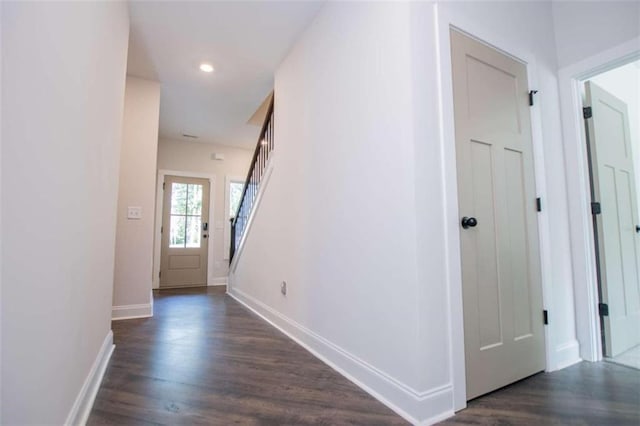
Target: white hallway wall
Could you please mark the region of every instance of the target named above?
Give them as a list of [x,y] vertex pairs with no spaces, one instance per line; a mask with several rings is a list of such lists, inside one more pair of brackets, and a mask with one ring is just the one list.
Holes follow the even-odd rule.
[[[548,370],[561,368],[579,360],[579,347],[576,335],[568,210],[559,104],[555,31],[552,5],[544,2],[446,2],[411,4],[326,4],[276,73],[276,153],[274,170],[232,280],[231,292],[295,336],[412,420],[437,419],[464,405],[464,387],[457,212],[448,45],[448,25],[454,25],[528,62],[532,88],[539,90],[532,113],[537,156],[537,183],[545,208],[540,217],[546,230],[545,275],[545,307],[550,310]],[[288,281],[289,291],[285,297],[278,292],[281,280]],[[600,26],[603,31],[617,23],[605,20]]]
[[[275,75],[275,125],[276,143],[273,172],[234,274],[230,275],[232,294],[251,305],[347,372],[412,415],[421,410],[420,395],[423,380],[417,372],[422,353],[418,353],[418,287],[416,268],[413,123],[411,89],[411,68],[410,7],[408,3],[327,3],[282,63]],[[445,364],[434,372],[433,386],[446,386],[448,379],[445,330],[437,337],[442,345],[432,353]],[[450,389],[428,402],[446,407],[451,398]],[[433,322],[439,322],[444,300],[434,300]],[[279,292],[282,279],[289,283],[286,297]],[[440,406],[431,412],[440,413]]]
[[[156,167],[158,140],[160,97],[160,86],[158,82],[128,76],[126,82],[121,154],[120,159],[118,202],[113,295],[113,317],[150,316],[152,312],[151,290],[152,284]],[[142,215],[140,219],[127,219],[128,206],[141,207]]]
[[[160,139],[158,147],[158,159],[157,166],[158,170],[180,171],[209,174],[215,176],[214,198],[214,210],[210,219],[210,236],[214,241],[213,265],[209,272],[209,281],[213,283],[221,283],[226,282],[228,275],[228,248],[225,244],[225,234],[228,230],[229,215],[225,207],[226,191],[226,177],[245,179],[248,172],[253,153],[253,150],[238,148],[216,144],[203,143],[165,139]],[[210,156],[214,153],[224,154],[224,160],[213,160]]]
[[110,336],[119,152],[120,147],[129,24],[126,4],[116,2],[52,3],[2,2],[2,9],[2,240],[2,389],[2,424],[61,424],[65,422],[103,344]]

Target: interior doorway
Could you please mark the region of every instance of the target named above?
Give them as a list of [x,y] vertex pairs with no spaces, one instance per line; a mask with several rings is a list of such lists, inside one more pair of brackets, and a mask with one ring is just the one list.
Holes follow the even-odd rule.
[[583,82],[583,110],[589,171],[598,293],[602,356],[607,360],[640,369],[640,276],[640,212],[638,204],[640,183],[638,172],[640,165],[640,141],[639,137],[640,109],[640,61],[636,61],[594,76]]

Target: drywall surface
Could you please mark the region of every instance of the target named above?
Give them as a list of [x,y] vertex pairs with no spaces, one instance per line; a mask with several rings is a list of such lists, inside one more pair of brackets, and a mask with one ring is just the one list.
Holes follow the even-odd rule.
[[552,1],[554,24],[554,30],[556,35],[558,64],[559,68],[572,64],[640,36],[640,2],[634,1]]
[[[228,274],[229,233],[229,214],[226,202],[228,195],[227,180],[232,179],[244,181],[248,172],[253,154],[253,150],[243,149],[220,145],[177,140],[161,139],[158,148],[158,169],[185,172],[201,173],[215,176],[214,199],[212,215],[209,222],[211,231],[209,235],[213,240],[213,265],[209,265],[209,282],[216,283],[226,282]],[[216,160],[211,157],[215,154],[223,154],[224,160]]]
[[[431,417],[450,404],[447,330],[444,323],[433,337],[432,353],[439,366],[430,370],[428,381],[418,374],[423,353],[419,353],[418,294],[416,243],[415,173],[411,79],[411,9],[408,3],[327,3],[279,68],[275,80],[275,161],[273,171],[234,272],[230,275],[231,293],[263,313],[343,371],[413,419]],[[447,309],[440,288],[444,284],[434,277],[433,304]],[[287,281],[286,297],[280,291],[281,281]],[[443,388],[441,393],[423,392]]]
[[[153,259],[156,165],[158,142],[160,91],[160,83],[129,76],[126,81],[122,142],[120,158],[117,229],[116,240],[113,297],[113,305],[122,308],[127,306],[150,304]],[[128,207],[141,208],[141,218],[128,218]]]
[[3,2],[2,7],[2,243],[2,389],[2,424],[64,424],[105,339],[110,333],[119,156],[121,137],[129,24],[126,4],[118,2],[57,3]]
[[[555,369],[579,360],[575,328],[572,273],[569,243],[567,203],[556,70],[557,62],[551,4],[543,2],[445,2],[402,4],[327,4],[287,57],[275,75],[276,153],[274,169],[242,252],[231,274],[231,294],[253,307],[412,421],[435,421],[464,406],[464,363],[455,154],[448,32],[452,25],[528,63],[531,89],[539,90],[532,112],[536,165],[536,185],[545,207],[540,217],[543,240],[545,307],[550,310],[548,369]],[[280,282],[287,281],[287,296],[280,294]]]

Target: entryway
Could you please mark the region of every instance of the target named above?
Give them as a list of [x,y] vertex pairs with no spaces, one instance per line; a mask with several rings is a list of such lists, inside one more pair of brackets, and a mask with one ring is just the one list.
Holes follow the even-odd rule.
[[166,176],[163,185],[164,196],[161,233],[160,287],[164,288],[207,285],[209,221],[209,201],[210,183],[208,179],[203,179],[178,176]]

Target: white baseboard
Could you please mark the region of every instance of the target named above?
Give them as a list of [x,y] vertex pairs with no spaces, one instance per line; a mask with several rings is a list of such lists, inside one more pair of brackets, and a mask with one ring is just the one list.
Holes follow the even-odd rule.
[[226,286],[228,283],[228,278],[226,277],[216,277],[210,279],[207,285],[210,286]]
[[113,343],[113,332],[110,330],[105,338],[103,343],[79,393],[70,411],[64,424],[70,426],[85,425],[92,409],[97,393],[101,384],[109,361],[115,347]]
[[562,369],[570,366],[582,361],[580,355],[580,351],[579,342],[576,340],[572,340],[556,347],[556,354],[555,358],[557,362],[553,371]]
[[142,318],[153,317],[153,298],[151,298],[151,302],[146,304],[125,305],[117,306],[112,306],[112,320],[120,320]]
[[236,288],[231,287],[227,289],[229,295],[296,342],[326,364],[381,402],[412,424],[419,425],[427,425],[436,423],[454,415],[453,404],[453,388],[451,384],[446,385],[420,392],[379,370],[340,347]]

